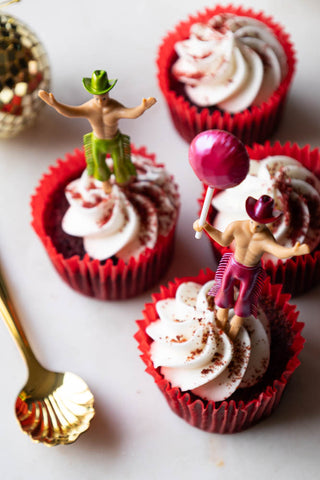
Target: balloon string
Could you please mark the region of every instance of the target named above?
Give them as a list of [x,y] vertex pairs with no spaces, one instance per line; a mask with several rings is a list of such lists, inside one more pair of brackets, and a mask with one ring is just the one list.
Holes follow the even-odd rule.
[[8,6],[14,3],[17,3],[21,1],[19,0],[10,0],[8,1],[0,2],[0,9]]

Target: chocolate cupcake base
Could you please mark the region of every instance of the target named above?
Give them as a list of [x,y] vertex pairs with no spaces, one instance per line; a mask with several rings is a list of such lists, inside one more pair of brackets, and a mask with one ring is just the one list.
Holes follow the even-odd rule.
[[[275,264],[271,259],[266,260],[262,257],[261,263],[266,273],[270,278],[272,283],[281,284],[283,292],[295,296],[301,295],[320,283],[320,244],[309,254],[290,258],[284,261],[278,260]],[[256,144],[251,147],[247,147],[248,152],[251,159],[259,161],[269,156],[280,155],[291,157],[300,162],[302,166],[308,169],[320,180],[320,152],[317,148],[312,150],[308,144],[303,147],[287,142],[283,145],[276,141],[273,145],[269,141],[262,145]],[[208,236],[215,259],[218,263],[224,254],[231,251],[230,247],[222,247]],[[208,213],[208,222],[213,225],[216,217],[217,211],[211,206]],[[199,203],[202,206],[207,186],[203,186],[203,193]]]
[[150,355],[150,345],[152,341],[145,331],[146,327],[158,317],[154,304],[159,300],[174,297],[178,286],[184,282],[191,281],[203,284],[210,280],[214,277],[214,273],[209,270],[201,273],[196,277],[189,277],[177,279],[166,287],[161,287],[161,293],[153,295],[153,303],[145,304],[144,319],[137,322],[139,329],[135,336],[142,353],[141,357],[147,367],[146,371],[153,376],[155,382],[164,395],[171,409],[191,425],[208,432],[221,433],[232,433],[239,432],[248,428],[270,415],[278,405],[282,397],[288,381],[294,371],[299,365],[298,355],[302,350],[304,342],[301,332],[304,324],[297,321],[298,313],[293,305],[288,304],[290,296],[281,293],[281,285],[272,285],[269,280],[265,282],[259,305],[265,313],[270,321],[271,335],[271,351],[269,367],[261,381],[252,387],[245,389],[239,389],[228,399],[222,402],[216,402],[204,400],[190,392],[183,392],[177,387],[173,388],[160,372],[160,368],[154,368]]
[[[181,22],[171,31],[167,34],[159,48],[157,60],[159,85],[167,103],[174,126],[182,137],[189,143],[196,135],[205,130],[216,129],[226,130],[241,139],[243,143],[250,145],[255,142],[262,143],[272,135],[277,128],[280,121],[288,92],[294,75],[296,60],[293,45],[283,27],[261,12],[255,12],[251,9],[247,9],[230,5],[226,6],[215,5],[215,7],[196,14]],[[183,90],[183,85],[175,80],[171,71],[173,65],[177,58],[175,50],[175,44],[188,38],[191,26],[196,23],[207,23],[212,16],[228,13],[233,15],[251,17],[264,23],[274,34],[283,47],[287,60],[288,72],[277,89],[266,102],[259,106],[252,106],[241,112],[233,114],[220,110],[214,106],[207,108],[200,108],[192,103],[186,96]]]
[[[67,184],[79,177],[85,168],[85,157],[82,151],[77,150],[72,154],[67,155],[65,160],[58,160],[57,164],[50,169],[50,173],[44,175],[31,201],[32,217],[32,225],[46,249],[52,263],[63,280],[73,289],[83,294],[103,300],[117,300],[132,297],[140,294],[153,286],[166,271],[172,259],[174,245],[175,223],[166,236],[159,235],[154,248],[147,248],[136,260],[133,256],[126,264],[122,259],[110,258],[104,261],[90,258],[83,250],[82,239],[65,234],[61,228],[61,220],[68,206],[64,196],[64,190]],[[131,153],[154,160],[154,156],[147,154],[145,148],[137,150],[133,146]]]

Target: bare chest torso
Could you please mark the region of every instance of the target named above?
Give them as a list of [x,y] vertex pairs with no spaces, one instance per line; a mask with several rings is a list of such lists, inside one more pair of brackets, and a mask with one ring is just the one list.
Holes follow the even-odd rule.
[[261,235],[258,233],[253,234],[250,232],[243,231],[237,235],[235,246],[235,259],[240,263],[249,267],[257,265],[259,262],[263,253],[261,241]]
[[103,107],[97,111],[93,112],[89,121],[92,127],[94,135],[99,138],[104,139],[110,139],[114,138],[117,133],[118,129],[118,120],[115,109],[107,107]]

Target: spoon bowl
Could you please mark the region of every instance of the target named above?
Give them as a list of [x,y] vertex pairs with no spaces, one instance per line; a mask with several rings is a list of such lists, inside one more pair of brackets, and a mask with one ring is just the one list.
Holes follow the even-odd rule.
[[36,358],[31,348],[11,301],[0,272],[0,313],[13,336],[27,365],[29,373],[27,383],[18,395],[15,406],[16,416],[23,431],[29,435],[36,442],[40,442],[50,446],[73,443],[81,434],[89,428],[90,422],[94,415],[94,398],[86,383],[78,376],[70,372],[62,373],[55,372],[45,369]]
[[73,443],[82,432],[86,431],[89,427],[90,421],[94,415],[94,410],[93,406],[94,400],[93,396],[85,382],[78,376],[70,372],[62,373],[53,372],[43,369],[43,376],[42,381],[38,376],[35,382],[29,378],[27,383],[18,396],[16,402],[15,409],[17,419],[23,431],[29,435],[36,442],[41,442],[50,446]]

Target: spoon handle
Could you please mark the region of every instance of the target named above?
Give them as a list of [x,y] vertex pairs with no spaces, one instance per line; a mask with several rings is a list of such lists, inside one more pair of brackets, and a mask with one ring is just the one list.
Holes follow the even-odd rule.
[[38,363],[31,349],[30,345],[20,321],[11,300],[1,272],[0,270],[0,313],[7,326],[13,337],[20,351],[26,362],[29,367],[36,362]]

